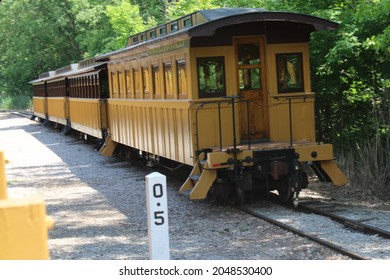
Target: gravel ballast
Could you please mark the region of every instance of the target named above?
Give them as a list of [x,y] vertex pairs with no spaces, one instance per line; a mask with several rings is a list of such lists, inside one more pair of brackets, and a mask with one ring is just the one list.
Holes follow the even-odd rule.
[[[127,162],[114,157],[104,157],[94,150],[94,146],[69,136],[65,136],[55,129],[47,127],[23,117],[5,112],[0,112],[0,146],[9,162],[7,166],[8,196],[13,197],[40,196],[45,200],[48,214],[54,218],[56,222],[49,234],[49,246],[50,256],[52,260],[85,259],[92,260],[149,259],[145,182],[145,176],[155,171],[141,165]],[[310,241],[283,230],[266,222],[250,216],[232,207],[217,205],[209,201],[191,201],[178,193],[181,182],[167,177],[168,195],[168,207],[171,259],[189,260],[246,259],[296,260],[307,259],[323,260],[348,258]]]

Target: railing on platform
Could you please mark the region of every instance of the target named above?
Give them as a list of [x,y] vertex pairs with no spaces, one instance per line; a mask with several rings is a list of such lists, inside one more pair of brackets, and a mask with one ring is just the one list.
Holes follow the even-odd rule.
[[[231,124],[232,130],[232,136],[231,141],[233,145],[233,150],[237,150],[238,145],[237,140],[236,114],[237,104],[245,103],[246,107],[247,129],[245,143],[250,150],[254,141],[251,135],[251,115],[251,110],[259,106],[268,106],[263,104],[259,104],[253,100],[244,99],[240,96],[226,96],[219,100],[195,102],[191,106],[189,112],[195,109],[195,129],[196,141],[195,146],[197,151],[203,150],[201,148],[199,135],[202,129],[203,123],[199,122],[199,116],[202,109],[216,109],[218,116],[218,124],[219,150],[222,151],[224,146],[223,144],[222,117],[221,118],[222,105],[226,104],[231,105],[230,109],[232,118],[228,120]],[[281,105],[287,102],[288,108],[289,140],[289,146],[293,147],[294,143],[293,136],[293,100],[300,99],[305,101],[308,98],[314,98],[314,94],[302,94],[304,95],[282,96],[273,96],[274,99],[281,100],[281,102],[277,104],[271,105],[268,107]],[[244,143],[241,140],[240,146],[242,147]],[[254,107],[250,105],[254,103]]]

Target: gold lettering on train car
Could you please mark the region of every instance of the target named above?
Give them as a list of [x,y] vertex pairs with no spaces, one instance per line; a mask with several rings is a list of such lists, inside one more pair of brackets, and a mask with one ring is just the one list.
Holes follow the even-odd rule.
[[182,41],[176,42],[172,44],[161,46],[147,51],[148,55],[153,56],[151,55],[156,55],[172,51],[175,51],[184,48],[188,48],[189,46],[189,40],[185,40],[187,41]]

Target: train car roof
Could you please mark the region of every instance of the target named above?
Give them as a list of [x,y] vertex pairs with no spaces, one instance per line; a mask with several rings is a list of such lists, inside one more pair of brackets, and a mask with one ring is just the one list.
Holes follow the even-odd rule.
[[[310,27],[310,32],[322,30],[334,30],[338,28],[339,24],[319,17],[298,13],[278,11],[269,11],[265,9],[253,8],[216,8],[218,9],[202,10],[198,11],[167,23],[165,25],[193,16],[200,19],[199,21],[191,25],[178,30],[156,37],[132,45],[128,45],[124,48],[101,55],[96,58],[96,60],[108,60],[110,56],[114,56],[139,47],[180,36],[196,37],[211,36],[215,33],[218,28],[244,23],[253,22],[288,22],[305,24]],[[138,35],[145,34],[155,29],[153,28],[133,35],[128,38],[130,38]]]
[[38,79],[33,80],[28,83],[33,84],[37,84],[42,83],[46,81],[51,81],[60,80],[69,77],[79,76],[88,73],[96,71],[100,71],[101,67],[107,63],[105,62],[95,62],[95,58],[84,60],[79,63],[67,65],[67,66],[57,69],[53,71],[46,72],[41,74]]

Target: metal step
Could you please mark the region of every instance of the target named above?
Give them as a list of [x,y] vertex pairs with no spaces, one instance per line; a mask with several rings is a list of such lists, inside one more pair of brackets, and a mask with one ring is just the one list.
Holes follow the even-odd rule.
[[199,181],[201,175],[199,174],[197,175],[192,175],[188,177],[195,182]]
[[181,195],[184,195],[185,197],[189,197],[191,193],[192,189],[188,190],[187,190],[181,193]]

